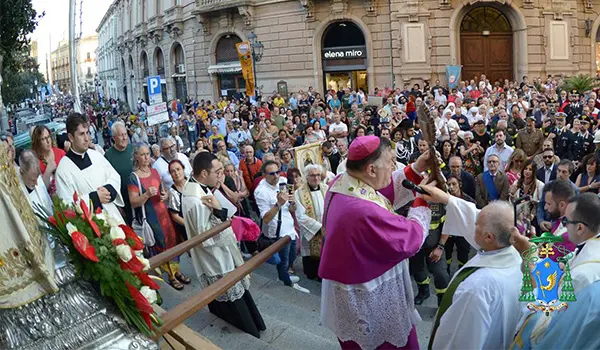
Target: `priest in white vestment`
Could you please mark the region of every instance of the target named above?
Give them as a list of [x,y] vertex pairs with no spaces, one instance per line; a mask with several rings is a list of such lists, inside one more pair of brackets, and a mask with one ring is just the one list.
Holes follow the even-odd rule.
[[[194,159],[193,175],[182,190],[182,212],[186,231],[190,239],[226,221],[230,215],[227,210],[211,192],[224,176],[224,166],[213,153],[201,152]],[[191,250],[192,263],[197,274],[202,288],[206,288],[237,268],[244,264],[234,233],[229,227]],[[260,332],[266,329],[263,319],[254,302],[249,290],[250,281],[248,275],[208,305],[211,313],[240,329],[260,339]]]
[[125,206],[120,190],[121,179],[119,175],[109,162],[102,155],[96,151],[89,149],[90,137],[87,118],[80,113],[72,113],[67,119],[66,123],[68,136],[71,146],[66,155],[58,165],[55,175],[57,194],[61,199],[69,203],[73,203],[73,195],[75,191],[84,202],[92,204],[90,210],[95,211],[99,208],[105,210],[118,222],[125,223],[117,207]]
[[515,234],[513,207],[508,202],[496,201],[490,203],[480,211],[471,203],[445,193],[431,186],[422,187],[433,195],[424,197],[434,202],[446,204],[446,221],[444,227],[444,233],[456,236],[463,236],[479,253],[467,263],[455,274],[439,307],[430,340],[429,347],[433,349],[505,349],[511,344],[515,329],[519,321],[522,305],[519,300],[523,274],[521,270],[522,259],[520,254],[511,244],[511,236]]
[[324,209],[324,199],[328,188],[326,184],[322,182],[322,169],[321,165],[312,164],[305,166],[304,173],[307,180],[295,191],[296,213],[295,213],[299,228],[301,240],[301,252],[304,272],[308,279],[314,280],[319,278],[318,275],[323,237],[322,228],[322,217]]

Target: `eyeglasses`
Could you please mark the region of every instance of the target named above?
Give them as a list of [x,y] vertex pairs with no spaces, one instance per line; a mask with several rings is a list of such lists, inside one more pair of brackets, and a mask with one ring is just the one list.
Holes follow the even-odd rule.
[[499,161],[495,160],[488,160],[488,163],[492,164],[499,163]]
[[543,156],[543,159],[551,159],[555,156]]
[[569,224],[582,224],[589,227],[589,225],[582,221],[572,221],[568,220],[566,216],[561,219],[561,224],[566,227]]
[[172,146],[162,148],[163,153],[164,152],[174,149],[176,149],[176,145],[175,144],[171,145]]

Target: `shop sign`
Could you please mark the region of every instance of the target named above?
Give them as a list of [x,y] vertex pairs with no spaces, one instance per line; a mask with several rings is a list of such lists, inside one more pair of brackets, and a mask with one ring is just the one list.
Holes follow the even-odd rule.
[[366,58],[366,47],[362,47],[340,48],[334,48],[324,49],[324,59],[343,59]]

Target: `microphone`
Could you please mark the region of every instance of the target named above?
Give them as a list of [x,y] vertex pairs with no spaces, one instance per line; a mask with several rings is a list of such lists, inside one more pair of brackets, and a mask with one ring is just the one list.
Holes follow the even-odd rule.
[[411,190],[424,195],[429,195],[429,193],[422,188],[411,181],[407,179],[404,179],[402,182],[402,186],[407,189]]

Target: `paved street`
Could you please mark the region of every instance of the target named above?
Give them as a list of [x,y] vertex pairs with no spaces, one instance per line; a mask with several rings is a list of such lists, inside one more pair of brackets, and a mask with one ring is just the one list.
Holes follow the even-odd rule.
[[[265,320],[267,331],[263,332],[259,340],[243,332],[210,314],[206,307],[186,321],[186,325],[210,340],[221,348],[230,350],[269,349],[287,349],[291,350],[310,349],[340,349],[335,336],[327,329],[320,325],[320,283],[302,279],[299,283],[311,291],[310,295],[298,292],[276,281],[276,271],[274,266],[264,264],[252,274],[251,285],[251,290],[253,297]],[[423,348],[428,342],[433,320],[436,310],[436,299],[432,291],[432,295],[418,310],[423,320],[417,326],[419,341]],[[168,309],[188,298],[200,290],[197,280],[193,278],[193,282],[182,291],[177,291],[167,285],[162,285],[161,294],[164,301],[162,307]],[[194,273],[188,255],[183,255],[181,263],[182,272],[192,277]],[[301,259],[297,259],[295,266],[299,277],[303,277]],[[416,284],[414,288],[416,294]]]

